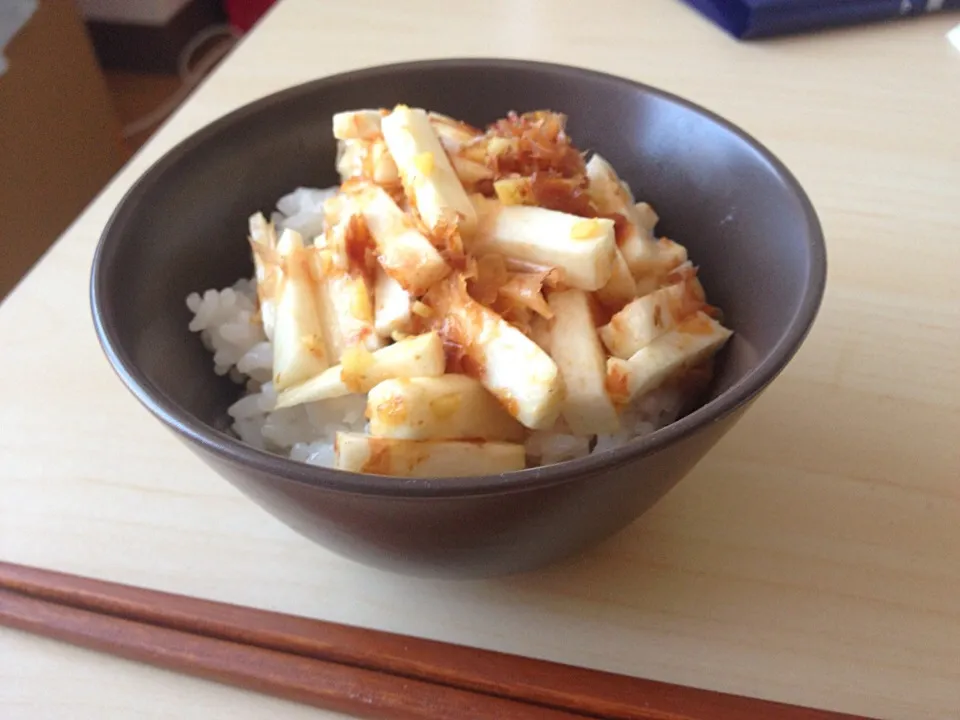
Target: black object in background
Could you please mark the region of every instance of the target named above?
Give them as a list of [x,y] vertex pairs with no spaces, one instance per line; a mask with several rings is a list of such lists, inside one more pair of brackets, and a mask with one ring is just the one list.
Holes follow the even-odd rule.
[[831,27],[859,24],[919,15],[931,12],[960,10],[960,0],[684,0],[735,37],[744,40],[780,35],[814,31]]

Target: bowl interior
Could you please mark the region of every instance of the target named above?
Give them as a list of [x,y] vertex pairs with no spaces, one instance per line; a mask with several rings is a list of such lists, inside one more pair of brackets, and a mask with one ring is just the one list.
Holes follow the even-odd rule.
[[809,203],[792,178],[771,156],[731,126],[679,99],[627,81],[571,68],[504,61],[452,61],[376,68],[317,81],[261,100],[209,126],[167,155],[131,190],[106,230],[94,270],[94,311],[115,361],[136,373],[133,379],[166,406],[222,430],[227,406],[240,394],[237,385],[212,373],[211,357],[187,327],[190,317],[184,301],[188,293],[224,287],[253,273],[245,234],[247,217],[258,209],[269,215],[277,199],[298,186],[326,187],[335,184],[335,143],[330,132],[332,114],[345,109],[405,104],[426,107],[481,126],[513,110],[553,109],[569,115],[568,131],[581,149],[603,153],[632,188],[637,199],[651,203],[662,219],[657,231],[687,245],[712,302],[724,309],[725,321],[737,332],[722,356],[711,399],[746,381],[777,348],[781,356],[752,391],[757,391],[785,363],[812,320],[822,289],[823,261],[819,227]]

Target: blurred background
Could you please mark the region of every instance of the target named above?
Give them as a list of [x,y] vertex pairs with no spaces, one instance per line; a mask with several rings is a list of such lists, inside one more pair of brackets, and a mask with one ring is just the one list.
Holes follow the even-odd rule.
[[0,0],[0,54],[0,178],[0,298],[4,297],[110,179],[270,7],[276,0]]
[[[273,0],[0,0],[0,273],[1,300],[113,176],[277,1]],[[735,37],[772,35],[833,25],[931,14],[934,10],[960,9],[960,0],[929,0],[899,3],[870,0],[767,0],[760,6],[756,0],[684,0]],[[743,9],[759,8],[750,23]],[[960,48],[960,26],[955,44]]]

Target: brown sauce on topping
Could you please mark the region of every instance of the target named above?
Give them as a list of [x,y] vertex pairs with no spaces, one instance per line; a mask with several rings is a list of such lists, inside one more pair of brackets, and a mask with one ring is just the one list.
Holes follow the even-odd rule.
[[404,398],[396,395],[392,395],[384,401],[376,405],[376,413],[381,422],[389,424],[398,424],[404,422],[408,416],[408,409]]
[[608,367],[608,369],[605,383],[605,387],[608,394],[615,403],[622,404],[626,402],[629,398],[629,384],[628,377],[618,363]]
[[723,324],[723,311],[718,307],[710,305],[704,305],[700,310],[717,322]]
[[536,172],[530,177],[532,194],[536,205],[549,209],[590,218],[598,216],[598,212],[589,195],[587,189],[586,177],[567,178],[540,172]]
[[461,370],[463,374],[476,379],[481,379],[484,375],[484,369],[482,364],[475,358],[470,355],[462,355],[460,362]]
[[619,213],[613,213],[600,216],[602,217],[613,220],[616,243],[619,247],[624,243],[630,232],[631,228],[630,223],[625,216]]
[[372,437],[367,440],[370,451],[370,455],[359,470],[363,473],[385,475],[392,475],[392,464],[391,441],[383,438],[374,438]]
[[685,333],[693,335],[709,335],[714,332],[714,328],[711,322],[703,315],[695,315],[684,321],[680,328]]
[[588,297],[589,307],[593,321],[595,327],[600,327],[610,323],[615,314],[613,310],[603,305],[591,294]]
[[375,243],[362,217],[358,215],[352,215],[349,220],[344,239],[344,251],[347,257],[348,266],[351,271],[362,273],[366,279],[372,281],[375,275],[377,263],[377,251]]
[[445,249],[440,253],[445,262],[456,272],[463,272],[467,269],[468,257],[464,252]]

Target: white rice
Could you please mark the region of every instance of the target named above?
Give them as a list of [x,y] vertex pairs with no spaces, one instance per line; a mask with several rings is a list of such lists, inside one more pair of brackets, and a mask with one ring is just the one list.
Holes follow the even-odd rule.
[[[254,447],[317,466],[334,467],[334,439],[337,432],[366,432],[365,395],[353,395],[275,410],[276,395],[272,382],[272,347],[256,317],[256,287],[253,279],[240,279],[229,288],[190,294],[186,299],[187,308],[194,314],[188,329],[199,334],[204,346],[213,353],[213,370],[218,375],[227,375],[246,388],[244,395],[228,408],[231,429],[240,440]],[[680,391],[671,387],[650,393],[624,412],[621,432],[615,435],[601,435],[594,438],[571,435],[561,422],[552,430],[531,432],[526,443],[529,464],[547,465],[611,449],[673,422],[679,416],[686,399]],[[299,188],[280,199],[272,219],[279,229],[290,228],[311,240],[323,232],[323,201],[336,194],[337,189]]]
[[318,189],[301,187],[277,201],[277,211],[273,214],[272,218],[279,230],[288,229],[297,231],[305,238],[314,238],[324,231],[323,204],[329,198],[337,194],[339,188]]

